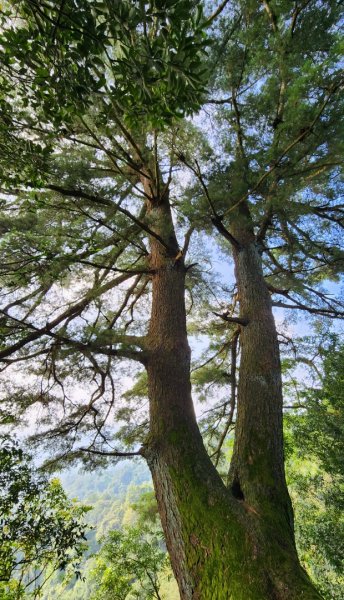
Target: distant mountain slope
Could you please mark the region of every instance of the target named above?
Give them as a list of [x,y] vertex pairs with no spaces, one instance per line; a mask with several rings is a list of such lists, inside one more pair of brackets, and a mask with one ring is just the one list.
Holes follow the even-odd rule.
[[139,497],[143,493],[152,488],[149,470],[143,462],[124,461],[116,465],[91,472],[83,472],[74,468],[60,474],[59,477],[65,490],[69,496],[93,507],[88,516],[88,520],[93,529],[88,534],[89,549],[81,570],[83,579],[79,580],[72,578],[68,583],[64,578],[62,573],[55,575],[46,586],[42,595],[43,600],[89,600],[92,589],[86,576],[95,564],[91,555],[98,550],[100,539],[111,529],[117,529],[132,523],[134,518],[134,512],[131,506]]

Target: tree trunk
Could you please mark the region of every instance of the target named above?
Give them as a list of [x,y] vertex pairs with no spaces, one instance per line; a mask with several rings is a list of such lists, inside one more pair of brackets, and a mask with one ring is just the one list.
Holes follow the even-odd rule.
[[[184,295],[185,268],[182,257],[177,260],[178,248],[168,204],[161,204],[152,209],[152,226],[170,248],[170,253],[155,239],[151,239],[151,268],[154,273],[152,307],[148,338],[147,368],[150,404],[150,434],[144,450],[152,475],[160,514],[174,573],[178,583],[182,600],[285,600],[316,599],[320,598],[299,564],[294,543],[289,499],[284,481],[281,439],[281,398],[278,354],[273,326],[269,296],[265,294],[265,301],[255,298],[260,307],[258,318],[269,324],[269,336],[265,326],[249,324],[244,332],[251,345],[243,353],[241,379],[248,377],[248,383],[240,382],[240,417],[233,466],[233,479],[230,488],[226,488],[207,454],[197,425],[191,396],[190,373],[190,351],[187,340]],[[258,256],[250,245],[236,261],[241,286],[256,285],[250,270]],[[261,343],[268,344],[262,359],[256,357],[257,366],[252,356],[261,351]],[[255,406],[252,418],[248,413],[255,401],[261,405],[259,409]],[[252,319],[251,313],[243,303],[243,313]],[[273,381],[273,399],[266,391]],[[264,431],[253,421],[258,415]],[[259,387],[259,398],[255,386],[256,374]],[[264,440],[269,425],[269,441]],[[260,287],[252,298],[261,293]],[[279,395],[275,402],[275,389]]]
[[236,239],[241,243],[241,250],[234,249],[235,268],[240,306],[240,317],[249,324],[242,327],[240,339],[241,347],[241,358],[238,391],[238,402],[234,448],[229,477],[229,483],[234,495],[244,498],[258,512],[275,506],[284,516],[293,538],[293,516],[291,504],[285,480],[283,446],[282,404],[282,392],[281,369],[277,335],[272,310],[270,295],[263,276],[261,258],[253,235],[248,237],[236,235]]

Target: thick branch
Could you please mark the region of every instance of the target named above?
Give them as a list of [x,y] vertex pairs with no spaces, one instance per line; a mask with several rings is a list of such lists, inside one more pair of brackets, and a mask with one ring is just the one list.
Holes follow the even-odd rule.
[[209,16],[203,25],[207,27],[210,26],[213,22],[222,12],[225,8],[227,4],[228,4],[230,0],[223,0],[223,1],[219,6],[212,14],[210,17]]
[[228,97],[228,98],[219,99],[209,98],[206,102],[206,104],[212,104],[219,105],[228,104],[232,104],[232,97]]
[[88,448],[82,447],[81,447],[77,449],[71,454],[76,454],[79,452],[83,452],[101,456],[123,457],[126,458],[136,456],[144,456],[142,455],[142,451],[141,449],[135,452],[120,452],[115,450],[111,451],[105,451]]
[[294,13],[293,13],[290,27],[291,35],[293,36],[295,29],[298,17],[300,14],[307,6],[313,0],[306,0],[303,5],[298,5],[297,1],[295,4],[295,8]]
[[304,140],[312,131],[315,125],[323,113],[333,94],[337,92],[341,87],[343,82],[341,81],[333,84],[318,111],[309,126],[304,129],[293,141],[289,143],[270,167],[263,173],[254,186],[243,195],[239,200],[229,207],[225,214],[227,214],[233,211],[252,194],[258,190],[263,182],[274,172],[279,165],[281,160],[298,144]]
[[122,274],[113,280],[103,285],[89,291],[83,299],[70,307],[61,314],[51,321],[48,321],[44,327],[38,328],[35,327],[31,324],[12,316],[6,311],[0,311],[4,316],[32,330],[32,333],[31,333],[11,346],[1,351],[0,352],[0,360],[9,356],[24,347],[28,344],[46,335],[51,334],[52,330],[65,320],[71,317],[75,317],[81,314],[84,309],[88,306],[90,302],[94,300],[104,293],[108,291],[130,278],[133,274]]
[[115,205],[111,201],[101,197],[86,193],[79,189],[66,189],[62,187],[55,185],[48,185],[47,188],[48,189],[55,191],[65,196],[67,196],[83,198],[92,202],[106,206],[109,206],[114,208],[126,216],[134,223],[149,235],[153,237],[170,253],[169,247],[162,238],[147,226],[146,224],[139,220],[131,213],[128,210],[117,204]]
[[276,33],[278,30],[277,23],[277,19],[275,14],[272,9],[268,0],[263,0],[264,7],[269,17],[272,27],[273,31]]
[[226,228],[223,224],[222,219],[221,217],[217,216],[211,218],[211,220],[213,224],[221,235],[230,242],[232,246],[234,246],[237,250],[241,250],[241,246],[240,244],[234,237]]
[[263,218],[258,233],[257,231],[256,240],[258,245],[262,246],[263,243],[266,237],[268,230],[272,223],[273,217],[273,212],[272,205],[270,202]]
[[283,302],[277,301],[272,302],[272,306],[288,309],[293,309],[305,311],[311,314],[316,314],[330,318],[336,319],[340,319],[344,318],[344,312],[340,311],[322,308],[309,307],[293,300],[296,304],[288,304]]
[[238,324],[244,326],[248,325],[249,321],[246,319],[239,318],[237,317],[233,317],[229,315],[226,313],[221,314],[219,313],[213,312],[214,315],[219,317],[223,320],[229,322]]
[[[30,342],[45,336],[51,337],[58,341],[75,348],[79,350],[87,355],[91,352],[108,356],[131,359],[143,363],[145,362],[145,356],[144,352],[131,349],[121,348],[112,348],[112,344],[123,344],[135,345],[139,347],[144,347],[144,338],[136,336],[122,336],[114,337],[108,345],[109,347],[104,346],[95,342],[82,342],[68,337],[59,333],[54,332],[46,326],[45,328],[36,328],[32,323],[23,323],[18,319],[10,317],[13,320],[24,325],[28,328],[33,330],[33,334],[24,339],[27,340],[31,337]],[[0,353],[0,359],[15,351],[13,347]],[[34,333],[36,335],[33,340]]]

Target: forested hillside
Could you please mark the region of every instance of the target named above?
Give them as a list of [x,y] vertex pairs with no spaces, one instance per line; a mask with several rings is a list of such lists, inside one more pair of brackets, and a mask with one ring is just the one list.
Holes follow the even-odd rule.
[[[96,583],[91,571],[95,568],[95,559],[93,555],[98,552],[103,537],[112,529],[121,529],[134,526],[138,518],[138,514],[135,505],[141,496],[147,492],[152,492],[152,484],[149,471],[141,461],[135,464],[128,461],[109,468],[92,472],[81,472],[76,468],[63,473],[59,476],[64,488],[70,497],[76,497],[85,504],[93,506],[88,515],[88,522],[92,529],[87,533],[88,547],[81,569],[82,579],[71,577],[69,582],[62,572],[52,578],[43,591],[43,600],[87,600],[96,591]],[[170,571],[171,582],[163,575],[161,581],[161,595],[166,600],[178,600],[179,596],[176,584]]]

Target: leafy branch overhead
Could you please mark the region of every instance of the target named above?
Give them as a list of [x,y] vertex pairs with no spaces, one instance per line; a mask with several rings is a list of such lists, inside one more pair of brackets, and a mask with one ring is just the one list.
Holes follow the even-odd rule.
[[[197,8],[191,0],[137,2],[108,0],[74,2],[70,0],[59,3],[30,0],[17,3],[17,18],[5,22],[2,44],[4,52],[2,60],[3,68],[15,79],[20,91],[26,91],[22,99],[23,109],[30,108],[39,111],[42,119],[48,114],[56,127],[71,121],[75,115],[83,115],[96,101],[99,108],[98,119],[105,124],[112,110],[118,112],[126,125],[133,125],[138,119],[147,126],[162,127],[174,117],[189,114],[199,108],[207,79],[207,70],[203,63],[208,43],[203,30],[204,17],[201,4]],[[19,48],[14,58],[12,51],[14,47]],[[8,20],[13,16],[8,8]]]

